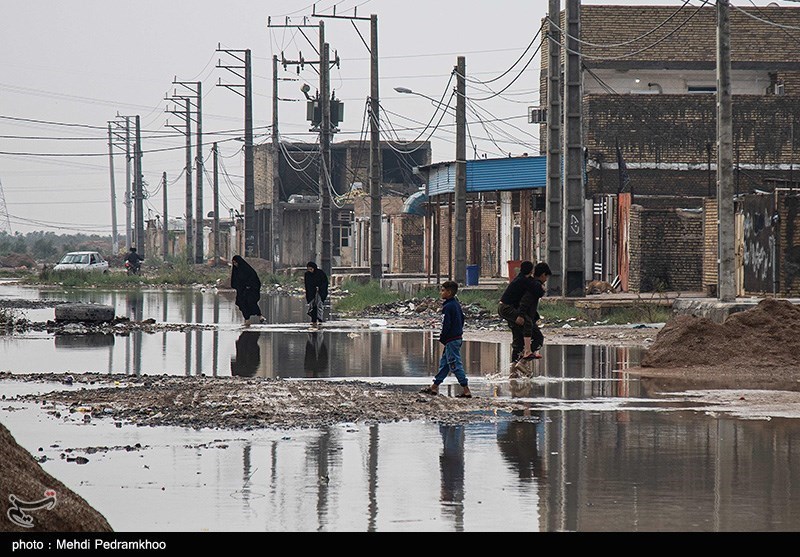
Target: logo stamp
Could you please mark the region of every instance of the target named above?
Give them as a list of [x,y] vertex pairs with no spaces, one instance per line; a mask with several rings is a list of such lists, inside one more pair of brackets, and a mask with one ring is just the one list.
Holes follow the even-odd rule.
[[11,505],[6,513],[10,521],[19,526],[25,528],[32,528],[34,525],[34,518],[28,512],[44,509],[51,510],[55,507],[57,501],[56,496],[56,491],[49,489],[44,492],[44,498],[34,501],[25,501],[13,494],[8,495]]

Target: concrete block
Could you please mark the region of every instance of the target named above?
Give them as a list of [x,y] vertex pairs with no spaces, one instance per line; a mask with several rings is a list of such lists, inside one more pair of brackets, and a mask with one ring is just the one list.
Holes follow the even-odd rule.
[[115,317],[115,310],[113,306],[99,304],[83,303],[69,303],[55,306],[55,320],[59,322],[111,322]]

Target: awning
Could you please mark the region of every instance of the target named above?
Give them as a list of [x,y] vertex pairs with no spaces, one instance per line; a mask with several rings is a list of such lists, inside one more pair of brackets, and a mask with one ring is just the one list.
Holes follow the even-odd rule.
[[425,211],[423,207],[424,203],[428,200],[427,194],[423,191],[418,191],[407,198],[404,203],[402,213],[421,216],[425,216]]

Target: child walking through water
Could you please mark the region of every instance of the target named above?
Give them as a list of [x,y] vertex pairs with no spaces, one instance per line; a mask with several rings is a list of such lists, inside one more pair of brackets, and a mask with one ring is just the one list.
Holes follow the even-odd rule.
[[468,385],[468,380],[463,365],[460,352],[462,342],[464,319],[463,311],[459,302],[456,297],[458,285],[455,281],[445,281],[441,287],[441,297],[444,301],[442,309],[443,319],[439,341],[444,347],[439,366],[439,370],[433,381],[432,385],[421,390],[424,394],[437,395],[439,386],[452,371],[462,388],[462,393],[455,396],[459,398],[473,398]]

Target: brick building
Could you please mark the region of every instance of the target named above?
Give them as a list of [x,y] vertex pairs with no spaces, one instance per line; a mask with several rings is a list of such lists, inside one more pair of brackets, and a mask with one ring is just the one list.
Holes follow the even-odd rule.
[[[281,142],[279,146],[278,167],[278,213],[281,225],[280,252],[279,267],[304,267],[307,261],[318,258],[319,222],[319,146],[315,143]],[[370,154],[368,141],[344,141],[331,144],[331,196],[332,262],[335,267],[369,267],[369,248],[362,243],[369,240],[369,219],[356,219],[355,200],[368,196]],[[418,190],[422,182],[414,173],[414,167],[430,163],[431,151],[430,142],[418,142],[411,145],[381,142],[382,169],[381,196],[407,196]],[[275,160],[272,142],[255,146],[254,169],[256,222],[256,256],[272,261],[270,224],[273,207]],[[390,263],[385,254],[384,265],[387,269]]]
[[[623,223],[632,236],[623,242],[617,233],[608,234],[612,241],[601,241],[596,222],[591,258],[593,278],[609,279],[619,274],[620,258],[603,253],[604,249],[618,250],[621,243],[629,243],[630,290],[656,288],[699,290],[710,287],[708,272],[684,268],[688,260],[700,265],[717,265],[709,250],[716,245],[715,228],[702,225],[703,200],[716,197],[716,8],[685,4],[681,6],[581,6],[580,31],[582,62],[583,136],[586,153],[586,200],[604,199],[613,205],[620,190],[633,194],[629,223]],[[800,97],[800,40],[795,29],[800,28],[800,7],[731,7],[731,73],[733,100],[734,179],[737,197],[756,190],[773,192],[775,182],[793,182],[794,160],[800,140]],[[540,105],[547,106],[548,38],[542,40]],[[605,226],[620,228],[617,212],[610,208]],[[619,160],[623,160],[631,182],[621,186]],[[542,153],[547,146],[547,126],[540,127]],[[663,268],[684,269],[683,273],[664,275]],[[565,29],[563,11],[560,27]]]

